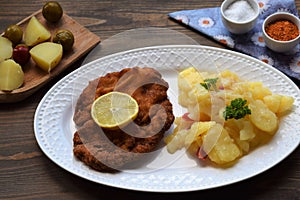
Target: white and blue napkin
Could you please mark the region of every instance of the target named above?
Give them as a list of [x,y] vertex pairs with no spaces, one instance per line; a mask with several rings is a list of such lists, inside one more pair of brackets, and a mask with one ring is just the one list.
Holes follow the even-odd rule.
[[221,19],[220,7],[207,8],[192,10],[185,10],[169,13],[169,17],[202,33],[223,44],[232,49],[249,55],[263,61],[276,68],[287,75],[300,81],[300,44],[293,51],[285,53],[276,53],[266,47],[262,37],[262,25],[265,18],[273,13],[281,11],[292,13],[298,17],[298,12],[294,0],[258,0],[260,7],[260,14],[254,29],[245,34],[237,35],[230,33],[224,26]]

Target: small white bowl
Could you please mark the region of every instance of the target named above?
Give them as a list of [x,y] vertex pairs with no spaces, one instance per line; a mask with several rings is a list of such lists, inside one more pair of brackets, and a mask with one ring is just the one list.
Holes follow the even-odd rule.
[[[255,14],[248,19],[241,21],[234,19],[226,14],[226,10],[234,3],[242,0],[225,0],[221,5],[220,11],[221,10],[222,21],[224,25],[228,30],[230,32],[236,34],[243,34],[253,29],[256,24],[257,19],[259,15],[259,6],[257,0],[246,0],[250,6],[251,6],[254,11]],[[248,10],[242,13],[244,14],[243,17],[244,17],[249,13]],[[241,12],[242,9],[241,9],[237,12],[235,13]]]
[[298,28],[299,31],[300,29],[300,20],[295,15],[285,12],[277,12],[267,17],[264,21],[262,27],[262,29],[264,41],[267,47],[276,52],[280,52],[281,53],[293,50],[299,42],[300,40],[300,34],[295,38],[291,40],[287,41],[284,41],[276,40],[272,38],[266,33],[265,29],[267,25],[278,20],[288,20],[294,23]]

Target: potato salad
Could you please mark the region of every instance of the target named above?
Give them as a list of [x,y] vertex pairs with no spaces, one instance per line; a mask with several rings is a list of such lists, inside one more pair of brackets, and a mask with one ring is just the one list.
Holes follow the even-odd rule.
[[179,104],[187,110],[185,114],[175,119],[175,127],[173,133],[169,135],[165,138],[168,152],[173,153],[180,149],[185,148],[192,154],[203,160],[208,160],[219,165],[227,165],[233,164],[240,158],[248,153],[253,149],[260,145],[266,144],[278,130],[280,117],[287,114],[292,111],[294,101],[293,97],[272,93],[270,89],[264,86],[262,82],[251,82],[243,80],[236,74],[228,70],[217,73],[200,72],[192,66],[180,72],[178,76],[179,100]]

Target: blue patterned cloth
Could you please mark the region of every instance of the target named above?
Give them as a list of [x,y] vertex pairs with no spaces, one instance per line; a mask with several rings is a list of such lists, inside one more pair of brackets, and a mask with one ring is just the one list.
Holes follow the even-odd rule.
[[200,32],[225,45],[232,49],[249,55],[263,61],[276,68],[290,77],[300,80],[300,53],[299,44],[293,51],[286,53],[278,53],[274,52],[265,46],[265,44],[262,38],[262,25],[265,18],[273,13],[281,11],[292,13],[298,17],[298,12],[294,0],[257,0],[260,6],[260,14],[254,29],[245,34],[239,35],[231,34],[224,26],[221,19],[220,7],[208,8],[193,10],[186,10],[169,13],[169,17],[173,18],[179,22],[188,26]]

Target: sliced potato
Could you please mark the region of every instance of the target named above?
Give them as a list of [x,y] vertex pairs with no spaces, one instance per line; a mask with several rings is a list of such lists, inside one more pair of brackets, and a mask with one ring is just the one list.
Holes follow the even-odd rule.
[[0,62],[5,61],[3,60],[8,59],[12,57],[13,50],[12,43],[9,39],[6,38],[1,36],[0,39]]
[[274,132],[278,127],[278,119],[276,115],[270,110],[268,108],[262,101],[258,100],[256,100],[249,104],[249,106],[251,110],[251,114],[249,117],[251,122],[258,128],[263,131],[273,134]]
[[49,72],[55,67],[56,67],[61,60],[63,53],[63,49],[61,44],[54,43],[50,42],[45,42],[35,46],[30,50],[30,54],[35,63],[42,69],[47,72]]
[[21,66],[11,59],[9,59],[0,63],[0,90],[9,91],[19,88],[23,83],[24,81],[24,74]]
[[211,128],[204,137],[203,140],[203,148],[206,153],[207,153],[209,158],[214,162],[218,164],[224,164],[233,161],[242,155],[242,153],[234,141],[230,136],[228,132],[224,129],[222,125],[218,124],[217,124]]
[[283,95],[273,94],[271,95],[265,96],[263,99],[263,101],[266,105],[272,112],[277,113],[279,109],[282,96]]
[[289,96],[282,96],[280,104],[278,111],[278,113],[283,113],[291,109],[292,109],[293,104],[294,102],[294,98]]
[[35,16],[33,16],[30,20],[25,30],[24,35],[24,40],[26,45],[29,46],[33,46],[47,40],[51,37],[51,33],[45,28]]

